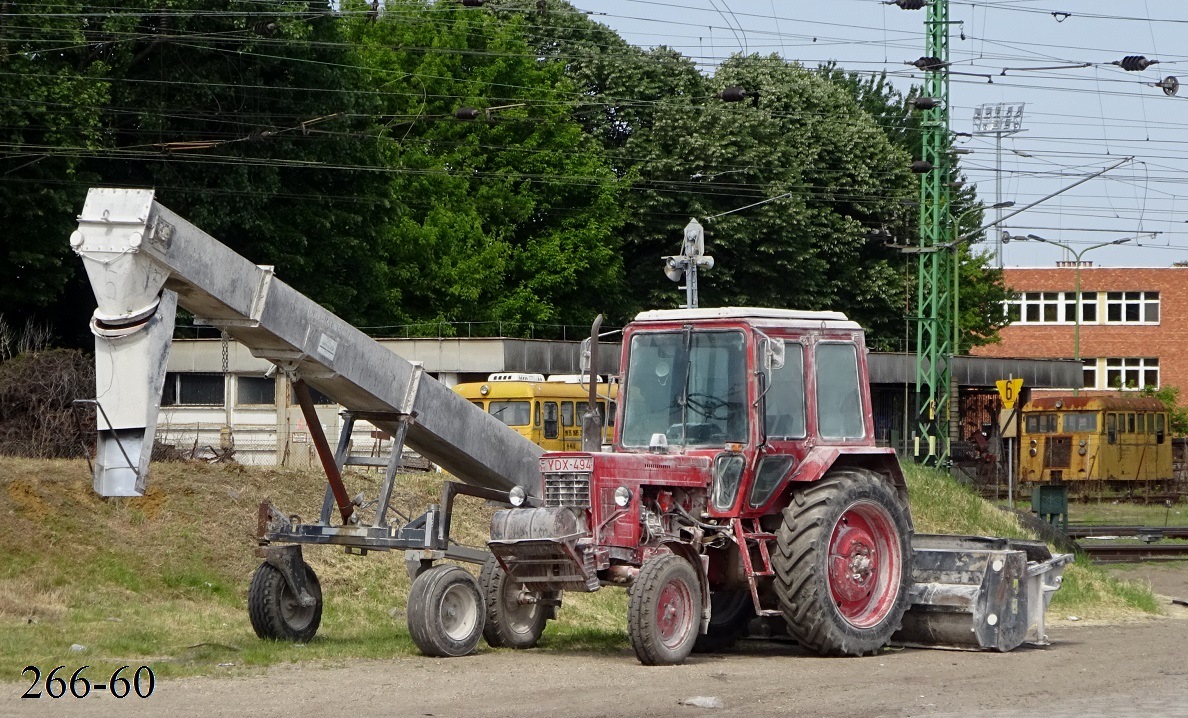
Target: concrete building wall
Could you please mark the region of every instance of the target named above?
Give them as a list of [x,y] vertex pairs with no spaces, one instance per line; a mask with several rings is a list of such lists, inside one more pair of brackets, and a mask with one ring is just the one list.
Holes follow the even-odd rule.
[[[227,450],[224,427],[231,427],[236,461],[252,465],[317,466],[318,460],[305,418],[291,395],[289,382],[282,373],[274,372],[271,362],[253,356],[247,348],[234,341],[227,342],[225,367],[221,339],[174,340],[169,360],[165,403],[159,412],[157,441],[183,454],[211,458]],[[379,339],[380,344],[409,360],[422,362],[427,373],[450,387],[465,381],[485,380],[491,372],[519,372],[549,374],[575,374],[579,372],[579,342],[496,338],[430,338],[426,339]],[[357,421],[352,432],[353,452],[385,457],[392,445],[389,438],[366,421]],[[322,429],[333,446],[342,428],[341,406],[329,401],[316,406]],[[601,345],[600,364],[612,373],[618,371],[619,345],[606,343]],[[262,381],[271,387],[271,401],[261,402]]]

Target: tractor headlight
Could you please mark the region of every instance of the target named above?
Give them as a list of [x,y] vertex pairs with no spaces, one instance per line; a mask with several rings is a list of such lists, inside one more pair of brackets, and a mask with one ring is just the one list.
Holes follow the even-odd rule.
[[509,491],[509,501],[513,506],[518,507],[523,506],[527,498],[526,491],[521,487],[517,485]]
[[630,502],[632,497],[632,493],[628,488],[621,486],[614,491],[614,503],[621,508],[625,508]]

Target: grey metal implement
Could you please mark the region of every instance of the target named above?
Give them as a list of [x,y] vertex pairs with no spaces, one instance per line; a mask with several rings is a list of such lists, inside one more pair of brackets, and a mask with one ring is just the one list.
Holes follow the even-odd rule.
[[[406,444],[470,485],[506,491],[519,484],[532,496],[542,495],[539,461],[542,449],[274,276],[272,267],[255,265],[154,200],[154,191],[98,188],[90,190],[70,245],[83,260],[99,305],[92,320],[99,380],[96,400],[104,407],[95,470],[95,490],[103,495],[140,495],[144,490],[173,323],[173,302],[194,314],[196,321],[221,327],[258,357],[267,358],[352,411],[412,415]],[[393,432],[399,427],[380,420],[376,425]]]

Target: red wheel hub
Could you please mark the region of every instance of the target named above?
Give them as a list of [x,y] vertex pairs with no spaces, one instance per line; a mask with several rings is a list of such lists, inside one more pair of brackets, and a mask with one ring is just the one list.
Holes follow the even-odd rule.
[[830,538],[827,559],[827,578],[832,599],[843,618],[856,628],[868,628],[876,625],[887,616],[894,605],[902,575],[902,556],[898,533],[893,520],[885,508],[872,502],[860,501],[848,506],[835,525]]
[[656,622],[660,639],[666,647],[673,648],[681,644],[691,630],[693,613],[692,595],[683,581],[671,580],[664,586],[659,595],[656,611]]

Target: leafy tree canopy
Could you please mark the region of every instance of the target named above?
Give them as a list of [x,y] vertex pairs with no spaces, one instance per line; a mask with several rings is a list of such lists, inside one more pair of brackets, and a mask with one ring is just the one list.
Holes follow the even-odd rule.
[[[910,309],[911,265],[869,234],[888,227],[899,237],[915,237],[917,182],[906,168],[919,139],[900,95],[886,81],[757,55],[731,57],[710,76],[671,48],[639,49],[559,0],[503,0],[477,8],[428,0],[391,0],[382,7],[353,0],[338,5],[280,0],[37,0],[19,5],[0,35],[0,247],[0,309],[14,317],[29,311],[59,312],[61,322],[82,328],[89,294],[65,245],[87,186],[154,186],[161,201],[254,261],[275,264],[280,277],[356,324],[374,327],[421,321],[584,324],[599,310],[620,323],[642,308],[676,305],[684,297],[661,271],[661,256],[676,253],[684,224],[699,217],[718,266],[702,275],[702,303],[842,309],[870,329],[873,346],[895,347]],[[962,250],[962,324],[968,344],[993,339],[1001,282],[979,253]],[[728,86],[743,86],[755,102],[724,103],[718,95]],[[959,194],[963,222],[976,222],[972,193]]]

